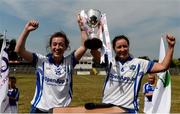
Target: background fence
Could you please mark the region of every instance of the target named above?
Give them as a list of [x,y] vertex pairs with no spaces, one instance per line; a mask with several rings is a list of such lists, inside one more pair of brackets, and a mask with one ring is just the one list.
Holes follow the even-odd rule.
[[[35,73],[35,68],[31,65],[33,64],[27,63],[23,62],[25,63],[12,63],[8,64],[10,65],[10,73],[11,75],[15,73]],[[74,74],[79,75],[77,74],[83,75],[83,71],[86,76],[88,72],[88,74],[99,75],[105,75],[105,70],[104,72],[103,68],[99,68],[87,67],[89,68],[83,67],[75,67]],[[169,69],[171,74],[174,75],[180,75],[180,68],[178,67],[174,67],[176,68],[171,68]],[[84,68],[86,69],[83,69]]]

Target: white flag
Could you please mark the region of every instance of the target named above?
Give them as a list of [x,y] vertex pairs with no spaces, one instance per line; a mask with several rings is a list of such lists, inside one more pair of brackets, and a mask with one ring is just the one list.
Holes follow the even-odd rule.
[[[146,113],[170,113],[171,103],[171,79],[169,71],[164,71],[166,72],[162,72],[157,74],[159,78],[157,82],[157,84],[155,90],[153,94],[152,101],[152,106],[149,111],[149,112]],[[160,46],[159,61],[159,63],[160,61],[161,63],[165,56],[165,48],[163,38],[161,38]]]
[[[9,72],[8,61],[9,61],[8,59],[8,55],[5,50],[6,48],[6,41],[4,37],[3,41],[0,55],[0,113],[6,112],[6,110],[8,106],[9,102],[9,98],[7,97],[8,87],[8,79],[9,81],[8,76]],[[4,36],[5,38],[5,35]]]

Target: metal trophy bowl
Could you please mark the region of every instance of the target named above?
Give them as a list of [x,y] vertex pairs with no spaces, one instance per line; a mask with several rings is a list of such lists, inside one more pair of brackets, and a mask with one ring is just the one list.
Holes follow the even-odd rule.
[[98,24],[100,23],[101,17],[101,12],[99,10],[93,9],[91,9],[86,12],[87,16],[87,24],[91,30],[92,31],[88,33],[88,37],[89,37],[85,42],[85,47],[89,49],[98,49],[102,47],[102,42],[98,37],[97,33],[98,29]]

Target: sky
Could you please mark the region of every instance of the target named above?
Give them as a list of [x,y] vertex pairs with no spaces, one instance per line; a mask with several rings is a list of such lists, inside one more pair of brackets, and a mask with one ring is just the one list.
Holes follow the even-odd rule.
[[143,56],[147,56],[151,59],[158,59],[159,53],[160,38],[163,37],[166,42],[165,37],[168,32],[176,37],[176,44],[174,54],[174,58],[180,58],[180,44],[180,0],[0,0],[0,33],[4,33],[5,30],[7,30],[7,38],[11,40],[12,39],[18,39],[19,36],[28,20],[34,19],[39,21],[39,28],[35,31],[31,32],[28,38],[26,43],[26,47],[29,51],[36,52],[43,54],[47,54],[46,46],[47,46],[50,35],[58,31],[64,31],[67,35],[70,41],[71,50],[66,53],[69,53],[80,46],[80,33],[76,19],[76,15],[82,10],[97,9],[106,14],[108,27],[111,40],[118,35],[125,35],[129,38],[130,42],[130,53],[136,57]]

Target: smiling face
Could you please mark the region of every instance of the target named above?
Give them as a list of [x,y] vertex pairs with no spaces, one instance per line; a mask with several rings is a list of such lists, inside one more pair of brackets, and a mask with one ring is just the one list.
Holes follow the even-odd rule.
[[53,56],[53,60],[54,58],[55,63],[59,64],[59,63],[61,60],[65,51],[69,46],[69,41],[65,33],[61,31],[62,32],[55,32],[55,33],[51,35],[49,42],[49,46],[52,54]]
[[124,39],[119,39],[115,42],[114,49],[114,50],[116,54],[117,59],[124,61],[126,61],[128,59],[129,55],[129,47],[128,42]]
[[63,55],[65,51],[67,48],[65,44],[65,39],[62,37],[53,37],[52,40],[50,47],[51,47],[51,51],[53,55],[54,59],[59,58],[60,59]]

